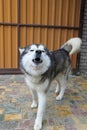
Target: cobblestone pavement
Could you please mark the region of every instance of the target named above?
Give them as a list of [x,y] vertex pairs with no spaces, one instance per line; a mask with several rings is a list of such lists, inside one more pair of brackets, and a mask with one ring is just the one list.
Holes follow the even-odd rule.
[[[55,98],[55,92],[54,94],[56,84],[54,83],[52,84],[48,93],[47,101],[47,105],[46,112],[43,123],[43,130],[87,130],[87,79],[83,78],[84,77],[76,76],[78,77],[72,76],[74,77],[70,77],[64,97],[62,101],[56,101]],[[24,76],[22,75],[0,75],[0,130],[33,130],[34,123],[36,115],[37,109],[31,109],[30,107],[32,99],[31,96],[30,92],[27,87],[24,81]]]

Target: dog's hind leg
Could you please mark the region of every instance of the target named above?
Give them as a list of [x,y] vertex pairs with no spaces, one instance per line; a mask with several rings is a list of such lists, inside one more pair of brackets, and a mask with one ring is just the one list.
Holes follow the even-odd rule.
[[31,108],[36,108],[37,106],[36,96],[36,92],[33,90],[29,90],[31,91],[32,99],[33,100],[31,106]]
[[56,84],[56,88],[55,93],[58,94],[60,87],[59,89],[59,84],[56,80],[54,81],[58,84]]
[[64,75],[62,75],[59,79],[60,86],[60,90],[59,94],[56,98],[56,100],[61,100],[63,97],[66,87],[66,80]]

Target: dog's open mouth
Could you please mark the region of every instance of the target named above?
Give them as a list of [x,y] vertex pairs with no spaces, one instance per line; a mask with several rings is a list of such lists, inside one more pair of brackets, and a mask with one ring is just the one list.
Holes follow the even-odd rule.
[[40,58],[36,58],[32,60],[35,64],[39,64],[43,62],[42,61]]

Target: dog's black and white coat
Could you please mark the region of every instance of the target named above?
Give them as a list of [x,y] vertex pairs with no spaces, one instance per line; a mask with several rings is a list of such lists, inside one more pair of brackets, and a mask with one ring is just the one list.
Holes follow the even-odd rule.
[[45,111],[46,105],[46,94],[52,81],[55,79],[58,83],[56,88],[56,92],[58,92],[60,90],[59,94],[56,98],[56,100],[61,100],[63,97],[66,86],[66,83],[71,66],[70,61],[70,57],[68,56],[80,50],[80,47],[82,42],[80,38],[73,38],[68,41],[59,49],[55,51],[51,51],[51,53],[44,45],[40,44],[33,44],[24,48],[21,48],[19,49],[20,53],[20,66],[25,75],[25,79],[28,86],[31,92],[33,100],[31,107],[32,108],[33,108],[37,107],[37,103],[35,95],[35,91],[37,93],[38,99],[38,107],[37,116],[35,121],[34,130],[39,130],[42,128],[42,124],[43,116]]

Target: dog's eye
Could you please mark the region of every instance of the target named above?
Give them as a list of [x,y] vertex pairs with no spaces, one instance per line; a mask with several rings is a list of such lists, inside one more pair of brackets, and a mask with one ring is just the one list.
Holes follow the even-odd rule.
[[46,50],[42,50],[43,54],[45,51]]
[[30,50],[32,52],[35,50]]

